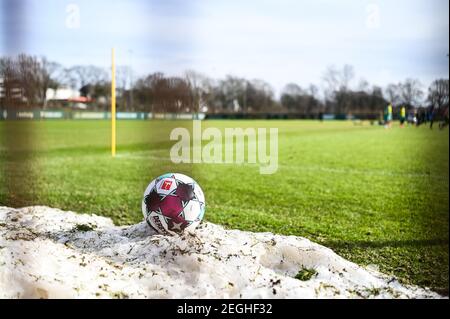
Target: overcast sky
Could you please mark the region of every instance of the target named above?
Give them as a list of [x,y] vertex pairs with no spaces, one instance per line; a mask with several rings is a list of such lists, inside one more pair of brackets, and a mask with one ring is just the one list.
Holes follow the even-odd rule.
[[420,79],[427,86],[434,78],[449,77],[449,4],[448,0],[402,0],[366,1],[362,0],[254,1],[199,1],[131,1],[93,0],[79,1],[44,0],[1,0],[1,54],[12,54],[20,51],[45,56],[66,66],[89,64],[108,67],[110,63],[110,47],[116,47],[117,63],[132,66],[135,77],[159,70],[170,75],[180,75],[185,69],[194,69],[214,78],[219,78],[232,74],[252,79],[259,78],[271,83],[278,93],[287,82],[294,82],[306,87],[309,83],[320,84],[326,66],[352,64],[356,70],[355,87],[362,76],[372,84],[384,85],[411,77]]

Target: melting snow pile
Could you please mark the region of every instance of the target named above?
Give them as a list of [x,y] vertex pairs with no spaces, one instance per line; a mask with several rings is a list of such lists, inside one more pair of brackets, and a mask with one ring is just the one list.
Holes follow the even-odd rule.
[[394,279],[371,270],[365,269],[340,257],[327,248],[300,237],[275,235],[270,233],[254,233],[235,230],[227,230],[211,223],[202,223],[195,233],[172,237],[157,234],[144,222],[131,226],[115,227],[110,219],[93,215],[83,215],[39,206],[20,209],[0,207],[0,297],[5,298],[213,298],[427,298],[439,298],[440,296],[426,289],[401,285]]

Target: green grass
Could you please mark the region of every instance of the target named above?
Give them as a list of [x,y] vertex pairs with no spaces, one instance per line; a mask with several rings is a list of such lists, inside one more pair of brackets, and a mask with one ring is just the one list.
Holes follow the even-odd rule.
[[449,145],[448,130],[409,127],[386,130],[379,126],[357,126],[350,122],[283,121],[203,121],[202,126],[224,127],[279,127],[279,169],[275,175],[260,175],[258,165],[174,164],[169,160],[169,149],[174,142],[168,139],[172,127],[181,126],[191,127],[191,122],[137,121],[118,121],[118,157],[111,158],[109,148],[109,123],[105,121],[44,121],[40,122],[0,122],[0,132],[5,136],[5,130],[14,131],[8,147],[15,152],[6,152],[7,141],[1,141],[0,204],[21,206],[42,204],[85,213],[94,213],[110,217],[118,224],[134,223],[142,220],[140,205],[144,189],[151,180],[160,174],[171,171],[185,173],[195,178],[205,191],[207,202],[206,220],[242,230],[267,231],[283,234],[304,236],[331,248],[344,257],[362,265],[375,264],[385,273],[396,275],[404,282],[430,287],[439,292],[448,294],[448,287]]
[[307,281],[311,279],[312,277],[317,275],[317,271],[313,269],[302,268],[297,274],[295,277],[297,279],[303,281]]

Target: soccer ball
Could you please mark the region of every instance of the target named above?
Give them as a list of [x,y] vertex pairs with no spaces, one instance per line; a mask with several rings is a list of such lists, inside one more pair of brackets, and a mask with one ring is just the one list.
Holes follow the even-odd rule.
[[195,229],[199,224],[203,218],[205,210],[205,200],[203,192],[199,185],[191,178],[185,175],[176,173],[169,173],[158,177],[151,182],[146,188],[142,202],[142,211],[146,222],[160,234],[172,235],[183,232]]

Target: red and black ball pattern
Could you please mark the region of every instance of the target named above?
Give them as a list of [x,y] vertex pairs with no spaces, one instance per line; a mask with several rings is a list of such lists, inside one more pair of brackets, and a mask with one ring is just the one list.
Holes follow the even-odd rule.
[[[163,216],[166,221],[169,230],[177,232],[181,232],[192,223],[192,221],[186,220],[184,214],[184,207],[192,200],[196,200],[194,189],[194,185],[185,183],[175,178],[176,186],[169,194],[163,194],[157,190],[157,183],[146,197],[145,195],[144,201],[148,212],[155,212]],[[164,181],[158,184],[164,186]]]

